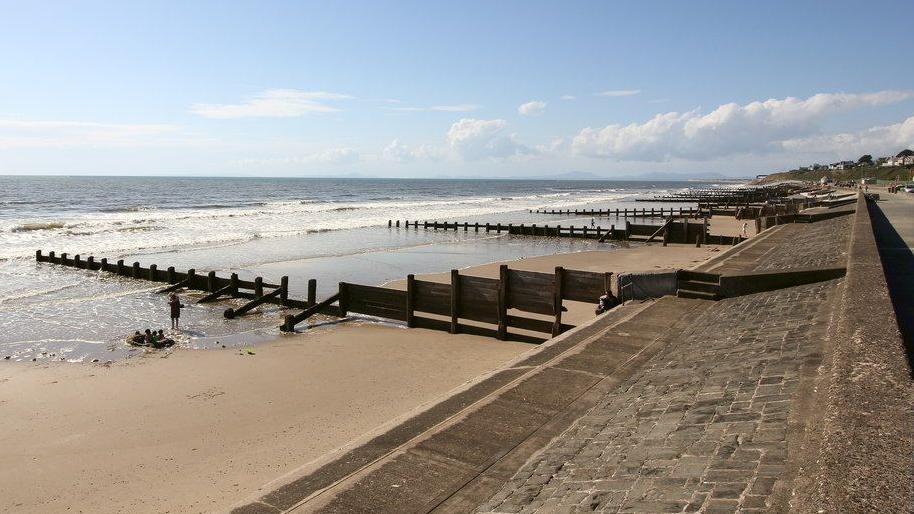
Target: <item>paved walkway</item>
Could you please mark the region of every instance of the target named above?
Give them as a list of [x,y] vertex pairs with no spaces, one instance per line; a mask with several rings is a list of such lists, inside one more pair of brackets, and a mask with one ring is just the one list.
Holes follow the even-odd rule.
[[876,239],[880,255],[884,265],[887,283],[901,333],[905,341],[909,363],[914,370],[914,302],[914,228],[914,193],[900,193],[894,194],[882,193],[880,201],[876,203],[872,215]]
[[791,479],[787,463],[790,418],[802,418],[803,398],[810,392],[808,379],[822,359],[822,337],[830,296],[838,282],[832,281],[720,301],[695,319],[691,328],[677,336],[649,361],[643,370],[620,386],[520,470],[495,496],[478,508],[477,512],[692,512],[753,512],[786,502]]
[[812,223],[801,223],[778,225],[743,243],[721,258],[712,260],[696,269],[700,271],[718,273],[736,273],[760,271],[784,270],[802,268],[843,266],[847,259],[847,251],[852,223],[854,216],[853,214]]
[[647,305],[631,304],[612,310],[592,324],[569,333],[539,348],[535,353],[485,379],[318,468],[303,471],[301,475],[232,511],[238,514],[317,511],[326,512],[427,512],[434,509],[469,511],[496,492],[498,487],[531,455],[577,419],[660,348],[658,342],[686,327],[695,313],[710,306],[710,302],[669,298]]

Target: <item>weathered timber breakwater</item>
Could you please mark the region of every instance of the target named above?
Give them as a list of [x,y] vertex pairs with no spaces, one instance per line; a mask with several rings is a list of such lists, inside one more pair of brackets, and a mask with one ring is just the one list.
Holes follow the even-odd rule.
[[[662,225],[646,224],[634,224],[626,221],[617,228],[614,224],[607,228],[599,226],[573,226],[527,224],[431,221],[404,221],[402,226],[406,228],[440,230],[468,231],[489,233],[547,237],[564,237],[588,239],[595,239],[601,242],[609,240],[650,242],[661,239],[664,243],[735,244],[745,239],[740,237],[712,235],[708,234],[708,219],[698,220],[668,218]],[[388,228],[401,228],[400,220],[388,220]]]
[[[459,270],[452,270],[450,285],[420,280],[409,274],[406,291],[389,288],[341,282],[337,293],[318,302],[316,279],[309,280],[307,300],[291,299],[288,294],[288,277],[282,277],[279,285],[266,283],[259,276],[253,281],[242,280],[234,273],[228,278],[220,277],[212,270],[205,276],[196,274],[194,268],[181,273],[172,267],[160,271],[154,263],[144,268],[138,261],[127,267],[122,259],[111,265],[106,259],[85,258],[52,252],[45,255],[40,250],[35,253],[37,261],[96,271],[107,272],[136,279],[167,283],[162,293],[188,289],[205,292],[197,303],[211,302],[223,298],[241,298],[250,300],[240,307],[226,309],[224,316],[230,319],[248,312],[265,302],[303,310],[298,314],[287,314],[280,329],[285,332],[293,332],[296,325],[319,313],[343,318],[352,313],[406,323],[407,327],[417,327],[444,330],[454,333],[462,331],[492,335],[499,339],[509,339],[509,328],[549,334],[555,336],[573,327],[562,323],[563,300],[595,303],[600,296],[611,292],[611,272],[599,273],[556,268],[553,274],[508,269],[504,264],[497,279],[461,275]],[[553,317],[549,320],[509,314],[509,309]],[[494,330],[463,324],[459,320],[468,320],[496,326]],[[540,343],[543,339],[515,333],[513,338]],[[416,315],[418,311],[448,319]]]
[[[715,284],[714,302],[668,296],[653,304],[629,304],[553,340],[538,351],[325,465],[308,469],[235,512],[283,512],[295,507],[314,512],[343,512],[369,504],[383,511],[492,513],[554,511],[645,512],[814,511],[823,507],[836,512],[903,512],[911,509],[914,487],[910,458],[914,451],[912,393],[904,351],[887,297],[867,211],[879,207],[860,196],[855,209],[841,209],[842,214],[773,224],[759,236],[736,246],[683,276],[686,282]],[[861,331],[874,337],[865,341],[854,333]],[[780,280],[792,274],[806,281]]]

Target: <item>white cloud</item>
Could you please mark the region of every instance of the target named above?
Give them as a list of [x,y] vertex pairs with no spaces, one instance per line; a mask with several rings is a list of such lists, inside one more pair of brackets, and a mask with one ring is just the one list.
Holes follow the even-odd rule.
[[400,163],[408,163],[416,161],[436,161],[444,158],[444,152],[439,149],[423,145],[412,149],[395,138],[388,146],[384,148],[381,155],[384,160]]
[[585,128],[573,139],[572,146],[575,153],[586,156],[624,160],[659,161],[677,158],[703,160],[748,153],[761,153],[783,150],[782,142],[815,135],[822,120],[830,115],[863,107],[890,104],[914,97],[914,93],[901,91],[883,91],[865,94],[825,93],[802,99],[792,97],[753,102],[743,105],[731,103],[720,106],[710,113],[702,115],[697,109],[686,113],[671,112],[657,115],[646,122],[623,125],[613,124],[599,129]]
[[118,147],[180,145],[198,143],[203,139],[197,135],[182,132],[181,127],[167,124],[125,124],[73,121],[31,121],[0,119],[0,148],[6,149],[17,148],[45,148],[85,146],[94,147]]
[[448,143],[452,151],[461,158],[467,160],[477,160],[489,158],[499,159],[532,154],[536,151],[518,142],[513,134],[506,134],[507,121],[500,119],[486,120],[465,118],[454,123],[450,128],[447,134]]
[[537,116],[543,114],[545,110],[547,104],[542,101],[530,101],[519,106],[517,110],[519,114],[526,116]]
[[569,101],[575,100],[576,98],[576,96],[572,95],[563,95],[559,98],[562,100]]
[[425,112],[429,111],[442,112],[471,112],[479,109],[482,106],[475,104],[456,104],[452,105],[439,105],[427,107],[394,107],[389,110],[404,112]]
[[636,89],[629,90],[609,90],[597,93],[596,96],[611,97],[621,97],[632,96],[640,94],[642,90]]
[[328,105],[327,101],[349,99],[353,97],[346,95],[320,91],[304,91],[292,89],[274,89],[265,91],[239,104],[196,104],[191,107],[191,112],[207,118],[224,119],[254,117],[299,117],[309,113],[325,113],[338,111],[338,108]]
[[797,153],[822,154],[833,156],[837,158],[850,158],[855,155],[871,154],[876,156],[894,155],[902,149],[914,147],[914,115],[899,123],[885,126],[878,126],[855,132],[849,132],[816,136],[786,140],[780,144],[784,150]]

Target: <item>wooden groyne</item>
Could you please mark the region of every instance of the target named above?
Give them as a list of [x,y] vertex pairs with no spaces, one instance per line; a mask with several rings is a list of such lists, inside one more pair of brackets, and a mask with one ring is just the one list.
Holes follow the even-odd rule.
[[710,203],[721,205],[743,205],[755,202],[765,202],[772,199],[784,197],[811,189],[809,187],[786,184],[775,186],[740,188],[703,189],[699,188],[665,195],[660,195],[648,198],[639,198],[634,201],[641,202],[674,202],[687,203],[691,202]]
[[399,220],[389,220],[387,228],[421,228],[429,230],[444,230],[504,233],[515,235],[550,237],[565,237],[597,240],[601,242],[609,240],[650,242],[656,239],[665,243],[694,244],[736,244],[742,239],[738,237],[712,235],[708,233],[708,224],[706,219],[698,220],[669,218],[663,225],[649,224],[634,224],[626,221],[618,227],[612,224],[608,230],[602,227],[527,224],[499,223],[419,221],[404,221],[402,225]]
[[[37,261],[167,284],[159,293],[188,289],[207,293],[197,302],[204,303],[226,298],[243,298],[249,301],[240,307],[226,309],[223,315],[231,320],[265,303],[303,310],[297,314],[286,314],[280,330],[292,333],[296,325],[318,313],[341,317],[351,313],[405,322],[407,326],[443,330],[455,333],[463,331],[492,335],[500,339],[508,338],[510,328],[556,335],[573,327],[562,322],[563,300],[581,301],[596,304],[601,295],[610,294],[611,272],[600,273],[556,268],[554,273],[542,273],[510,269],[502,264],[498,280],[459,274],[459,270],[452,270],[450,284],[418,280],[412,275],[407,276],[407,289],[403,290],[342,282],[338,286],[338,292],[321,301],[316,299],[316,279],[308,280],[308,298],[304,300],[289,298],[288,277],[282,277],[279,284],[266,283],[260,276],[251,281],[241,280],[234,272],[227,278],[218,276],[213,270],[202,276],[193,269],[181,272],[172,267],[160,270],[154,263],[144,268],[138,261],[128,265],[122,259],[113,264],[104,259],[51,252],[45,254],[40,250],[35,252]],[[491,324],[498,328],[491,330],[473,325],[460,324],[460,319]],[[550,320],[507,313],[510,309],[540,315],[552,316]],[[515,335],[516,339],[538,342],[543,339]],[[444,316],[449,319],[437,319],[416,313]]]
[[[407,277],[406,290],[341,283],[338,295],[341,315],[351,312],[406,322],[407,326],[436,329],[457,333],[466,329],[472,331],[480,328],[460,325],[461,319],[495,325],[495,338],[506,339],[510,327],[529,331],[546,333],[555,336],[573,327],[562,322],[563,300],[581,301],[596,304],[601,295],[610,294],[611,272],[603,273],[569,270],[557,266],[553,274],[509,269],[508,265],[501,265],[498,279],[461,275],[458,270],[451,270],[450,283],[440,283],[415,279],[414,274]],[[548,320],[509,314],[509,309],[553,317]],[[424,313],[442,316],[450,319],[434,319],[416,313]]]
[[658,217],[662,218],[675,217],[698,217],[702,212],[697,208],[680,208],[654,208],[648,209],[644,208],[602,209],[537,209],[528,211],[532,213],[558,215],[568,215],[602,217],[631,218],[654,218]]
[[[206,293],[197,303],[205,303],[224,298],[239,298],[250,300],[236,309],[230,308],[224,312],[224,316],[229,319],[242,315],[265,303],[300,309],[307,309],[316,305],[316,280],[312,279],[308,281],[308,298],[304,300],[289,298],[288,277],[283,276],[278,284],[265,282],[262,277],[256,277],[253,281],[241,280],[235,272],[226,278],[218,276],[214,270],[204,275],[197,273],[195,269],[184,271],[177,271],[172,265],[163,270],[154,263],[145,268],[138,262],[127,265],[122,259],[112,263],[105,258],[96,260],[94,256],[83,257],[77,253],[71,257],[68,253],[57,254],[52,251],[45,255],[40,249],[36,253],[36,261],[95,271],[100,271],[130,278],[168,284],[160,293],[166,293],[183,289],[199,291]],[[337,314],[339,310],[332,306],[326,306],[321,312],[327,314]]]

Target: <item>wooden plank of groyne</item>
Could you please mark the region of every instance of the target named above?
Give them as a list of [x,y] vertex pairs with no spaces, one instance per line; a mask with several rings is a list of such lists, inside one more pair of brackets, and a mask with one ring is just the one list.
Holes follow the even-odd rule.
[[[285,332],[293,332],[295,325],[317,313],[326,310],[333,303],[340,300],[342,293],[346,286],[341,282],[341,291],[331,296],[319,303],[306,309],[302,312],[296,315],[285,315],[284,324],[279,328]],[[340,305],[340,315],[345,317],[344,305]]]
[[509,270],[508,275],[509,284],[508,291],[508,307],[535,313],[551,315],[555,314],[552,296],[555,280],[555,275],[518,270]]
[[499,280],[463,275],[459,275],[459,286],[461,291],[459,309],[461,317],[472,320],[495,324],[499,322],[498,311],[498,298],[500,284]]
[[406,322],[406,291],[347,283],[345,287],[346,303],[346,310],[367,315],[387,318]]
[[276,298],[282,293],[282,289],[278,288],[271,292],[260,296],[243,305],[237,309],[229,308],[224,311],[224,317],[228,319],[232,319],[236,316],[243,314],[267,302],[272,298]]
[[189,269],[187,273],[185,279],[170,286],[164,289],[158,291],[158,293],[169,293],[184,288],[191,288],[194,280],[195,274],[195,269]]
[[458,270],[455,269],[451,271],[450,300],[450,315],[451,319],[450,326],[450,333],[458,333],[458,320],[460,313],[460,294],[461,290],[460,285],[460,276]]
[[420,280],[414,280],[414,294],[415,310],[430,313],[442,315],[448,315],[450,312],[450,285]]
[[613,272],[605,272],[603,273],[563,269],[563,280],[562,297],[569,300],[596,303],[600,296],[605,293],[610,291],[609,286]]
[[214,291],[199,299],[196,303],[200,304],[209,302],[217,299],[221,296],[225,295],[230,294],[233,288],[232,283]]

